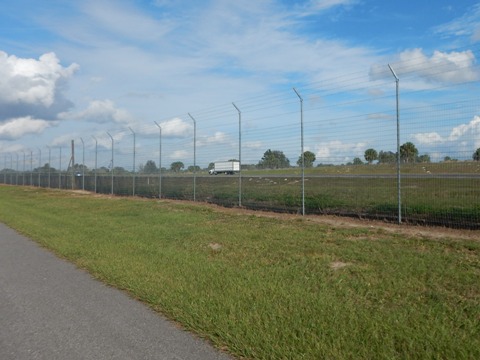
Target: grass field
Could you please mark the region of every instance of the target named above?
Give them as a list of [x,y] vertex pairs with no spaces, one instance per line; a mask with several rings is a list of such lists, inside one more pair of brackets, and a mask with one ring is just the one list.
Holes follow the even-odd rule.
[[[420,223],[480,229],[480,177],[449,178],[414,177],[402,179],[402,220],[413,223]],[[398,214],[398,198],[395,178],[381,177],[361,177],[353,175],[344,177],[307,177],[305,183],[305,210],[307,214],[335,214],[359,217],[387,219],[395,222]],[[250,176],[246,175],[242,180],[242,206],[252,209],[261,209],[282,212],[299,213],[302,207],[300,177],[282,176]],[[196,200],[230,206],[238,206],[238,177],[226,176],[196,178]],[[187,200],[193,199],[192,179],[187,177],[170,177],[163,178],[163,197]],[[154,197],[158,192],[158,183],[156,178],[144,179],[138,178],[137,183],[137,194]],[[131,194],[131,186],[126,185],[120,193]]]
[[345,227],[321,224],[298,217],[279,219],[217,210],[202,204],[180,203],[132,198],[100,197],[69,192],[23,187],[0,186],[0,220],[93,274],[102,281],[122,289],[223,349],[239,357],[257,359],[480,359],[480,241],[457,238],[432,238],[405,235],[371,227]]

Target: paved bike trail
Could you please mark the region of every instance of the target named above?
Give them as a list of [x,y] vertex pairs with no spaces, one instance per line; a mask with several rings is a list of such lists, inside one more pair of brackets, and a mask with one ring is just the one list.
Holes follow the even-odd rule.
[[206,342],[179,328],[141,303],[129,297],[123,292],[105,285],[95,280],[86,272],[63,260],[58,258],[32,241],[0,223],[0,360],[45,359],[51,360],[60,359],[93,359],[97,360],[108,359],[176,359],[226,360],[231,358],[215,349]]

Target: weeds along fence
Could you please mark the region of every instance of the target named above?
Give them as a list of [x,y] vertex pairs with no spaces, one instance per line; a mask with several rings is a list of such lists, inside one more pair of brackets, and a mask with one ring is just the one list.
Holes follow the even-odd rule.
[[[304,86],[280,90],[261,96],[147,123],[131,124],[125,128],[87,134],[70,142],[36,148],[20,145],[21,151],[0,152],[0,184],[67,189],[82,189],[98,193],[202,201],[226,206],[304,214],[329,214],[389,220],[393,222],[426,224],[475,229],[480,229],[480,126],[479,71],[468,58],[455,64],[420,58],[413,61],[396,63],[372,68],[369,75],[351,74]],[[233,175],[209,175],[207,170],[215,161],[241,160],[241,171]]]

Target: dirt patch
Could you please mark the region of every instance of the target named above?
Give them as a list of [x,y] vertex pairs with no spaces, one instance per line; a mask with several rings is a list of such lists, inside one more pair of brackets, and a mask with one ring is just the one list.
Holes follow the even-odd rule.
[[209,246],[213,251],[220,251],[222,247],[222,245],[218,243],[209,243],[208,247]]
[[339,261],[335,261],[330,264],[330,268],[333,270],[337,270],[345,267],[349,265],[351,265],[350,264],[343,262]]
[[[325,215],[309,215],[303,216],[296,214],[286,214],[237,208],[224,208],[218,205],[206,204],[202,204],[202,206],[207,206],[220,212],[241,215],[249,215],[286,220],[302,220],[310,222],[329,225],[338,228],[357,228],[380,229],[389,233],[402,234],[408,236],[435,239],[464,239],[480,241],[480,231],[476,230],[472,230],[454,229],[442,227],[401,224],[395,224],[377,220],[371,220]],[[193,204],[200,204],[191,202]]]

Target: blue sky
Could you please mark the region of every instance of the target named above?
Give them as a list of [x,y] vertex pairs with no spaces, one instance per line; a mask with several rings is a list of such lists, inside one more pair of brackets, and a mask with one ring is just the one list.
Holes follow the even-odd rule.
[[[244,1],[102,0],[67,1],[57,0],[5,0],[0,3],[0,154],[45,153],[47,147],[68,147],[71,140],[85,140],[90,160],[95,138],[106,155],[111,145],[107,132],[113,135],[121,158],[122,150],[127,157],[133,130],[138,138],[139,163],[159,155],[155,143],[158,132],[154,120],[162,126],[165,165],[176,160],[191,162],[193,125],[188,113],[195,117],[197,124],[198,163],[203,166],[212,161],[238,157],[238,124],[233,102],[242,110],[244,138],[242,145],[244,162],[256,163],[268,148],[284,150],[294,164],[299,153],[298,102],[292,86],[305,96],[306,149],[316,152],[319,162],[343,163],[363,154],[367,147],[395,151],[393,140],[394,82],[386,64],[391,63],[401,77],[402,107],[420,109],[411,118],[421,113],[427,120],[434,109],[440,114],[436,122],[410,122],[407,111],[402,141],[411,141],[438,160],[450,153],[459,158],[480,146],[479,104],[466,103],[461,113],[438,107],[444,102],[478,98],[480,25],[480,2],[459,0],[415,1],[367,0]],[[372,118],[379,122],[365,125]]]

